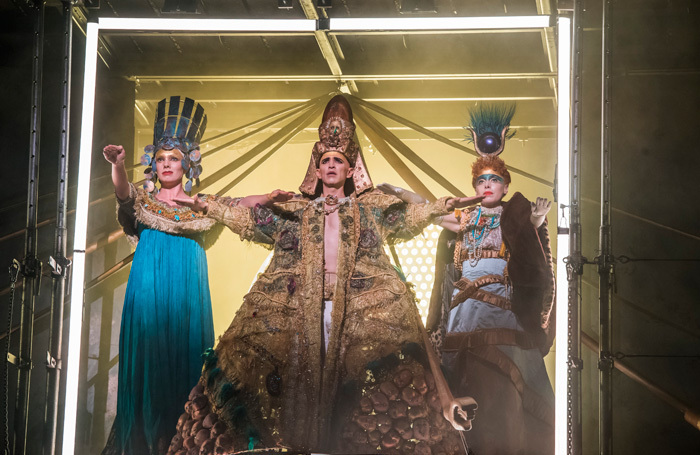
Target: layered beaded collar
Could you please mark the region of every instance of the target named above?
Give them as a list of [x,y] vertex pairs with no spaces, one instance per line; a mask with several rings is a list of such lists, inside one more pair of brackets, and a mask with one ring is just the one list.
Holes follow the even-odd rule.
[[[329,215],[334,212],[338,210],[340,206],[350,201],[352,198],[351,196],[347,196],[342,198],[338,198],[334,196],[325,196],[327,197],[320,196],[312,202],[317,205],[317,207],[323,211],[325,215]],[[330,208],[325,208],[327,204]]]
[[[192,211],[189,207],[174,207],[156,199],[152,193],[147,193],[147,197],[143,204],[144,209],[153,214],[166,219],[177,222],[191,221],[197,219],[202,219],[207,217],[201,213]],[[207,196],[201,196],[201,199],[206,200]]]
[[473,211],[470,218],[467,230],[465,234],[467,243],[468,258],[471,266],[476,266],[482,256],[483,244],[484,240],[489,236],[490,232],[500,226],[500,218],[503,208],[502,206],[490,208],[479,206],[478,209]]

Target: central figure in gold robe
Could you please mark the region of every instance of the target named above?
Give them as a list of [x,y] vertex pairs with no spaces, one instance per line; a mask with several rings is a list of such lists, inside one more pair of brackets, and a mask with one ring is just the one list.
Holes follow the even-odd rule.
[[[213,446],[233,452],[257,449],[287,448],[300,451],[322,451],[334,453],[456,453],[461,451],[453,407],[439,393],[444,382],[441,372],[431,372],[424,342],[425,336],[413,292],[396,271],[384,251],[384,243],[417,236],[436,216],[444,215],[457,206],[472,204],[475,198],[444,198],[426,204],[410,204],[374,189],[361,152],[353,140],[355,128],[349,103],[339,94],[327,106],[300,197],[279,190],[264,196],[249,196],[232,205],[215,201],[199,202],[199,208],[247,240],[275,249],[270,265],[259,276],[215,350],[206,354],[203,374],[178,425],[181,441],[172,440],[176,447],[194,435],[192,428],[200,420],[204,431],[209,426]],[[205,444],[203,432],[199,442]]]

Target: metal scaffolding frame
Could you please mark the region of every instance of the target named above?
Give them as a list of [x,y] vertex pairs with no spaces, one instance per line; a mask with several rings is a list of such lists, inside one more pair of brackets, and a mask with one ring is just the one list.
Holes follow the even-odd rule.
[[599,450],[601,455],[612,455],[612,421],[613,416],[612,401],[612,372],[613,368],[612,345],[612,306],[614,259],[612,249],[611,203],[611,151],[612,131],[610,127],[611,120],[612,72],[612,0],[603,0],[604,4],[603,20],[602,59],[601,138],[601,216],[599,236],[599,258],[598,263],[599,285],[599,332],[600,342],[598,366],[599,370]]
[[41,263],[37,257],[37,224],[40,151],[43,62],[44,23],[45,17],[45,1],[40,1],[33,5],[32,11],[35,16],[33,42],[32,82],[29,155],[29,168],[27,198],[27,218],[25,236],[25,248],[20,270],[23,277],[22,298],[20,316],[18,356],[14,356],[8,352],[8,361],[17,368],[17,385],[14,412],[14,436],[12,454],[25,454],[29,412],[29,404],[34,328],[34,313],[36,298],[40,289]]
[[568,335],[569,339],[567,357],[568,361],[567,416],[567,455],[580,455],[582,451],[581,388],[581,371],[582,367],[580,334],[581,330],[580,318],[581,312],[581,278],[583,271],[581,215],[581,156],[582,82],[582,58],[581,41],[582,37],[583,1],[574,1],[572,20],[572,67],[571,122],[570,171],[570,203],[569,212],[570,216],[569,239],[570,254],[567,265],[568,295]]
[[47,371],[44,416],[43,453],[53,455],[56,451],[57,421],[62,360],[61,353],[63,334],[63,322],[67,275],[71,263],[66,257],[68,231],[66,226],[67,216],[68,169],[69,155],[71,78],[72,70],[72,40],[73,6],[70,0],[62,1],[64,21],[63,72],[61,100],[61,126],[59,148],[57,202],[56,221],[54,243],[54,255],[50,258],[51,274],[53,279],[50,311],[49,342],[46,359]]
[[[581,52],[583,0],[573,0],[571,140],[570,197],[570,255],[567,259],[569,309],[568,326],[567,454],[579,455],[582,447],[581,410],[581,342],[598,351],[599,385],[599,450],[601,454],[610,455],[613,448],[612,371],[615,367],[684,412],[689,423],[700,429],[698,414],[629,368],[614,362],[612,351],[612,301],[615,258],[612,251],[611,206],[611,138],[613,0],[604,0],[601,84],[601,182],[599,246],[601,255],[592,263],[582,256],[581,245],[581,89]],[[42,265],[37,256],[37,227],[51,220],[37,224],[37,215],[42,93],[41,94],[44,27],[44,0],[34,4],[35,19],[32,78],[32,103],[29,157],[29,174],[25,247],[21,270],[23,276],[19,352],[17,356],[8,356],[8,361],[17,367],[17,395],[15,406],[14,453],[26,453],[35,297],[38,292]],[[65,18],[64,65],[61,117],[61,132],[54,256],[52,299],[49,314],[51,319],[48,352],[44,442],[45,453],[55,452],[63,324],[63,309],[66,303],[66,270],[71,261],[66,256],[66,216],[74,211],[66,211],[69,140],[72,24],[73,11],[72,2],[62,0]],[[600,340],[598,345],[579,329],[583,265],[597,263],[599,279],[598,287]],[[394,114],[357,97],[349,96],[357,109],[360,126],[368,131],[381,152],[390,153],[390,145],[406,158],[416,158],[411,150],[397,145],[393,136],[369,113],[370,109],[386,116]],[[317,111],[316,103],[308,102],[277,114],[283,120],[301,112],[282,132],[249,152],[250,159],[272,147],[247,173],[252,171],[302,129],[304,125]],[[354,81],[377,76],[343,75],[337,62],[342,55],[334,34],[321,29],[314,34],[333,76],[299,76],[305,80],[323,80],[330,78],[344,82],[353,93]],[[86,285],[86,289],[97,285],[130,263],[133,253]],[[395,115],[394,120],[444,143],[451,141]],[[86,254],[120,238],[122,232],[114,231],[106,241],[94,243],[80,253]],[[496,75],[437,75],[455,79],[500,77]],[[388,79],[412,80],[423,75],[386,75]],[[503,78],[533,77],[529,74],[499,75]],[[246,76],[240,80],[265,80],[266,76]],[[209,152],[210,154],[242,139],[238,138]],[[246,173],[227,184],[228,189],[245,177]],[[281,120],[279,118],[255,131],[259,132]],[[542,73],[536,77],[551,78],[552,73]],[[8,327],[8,339],[16,328]],[[302,6],[309,6],[311,1],[301,0]],[[106,200],[101,198],[89,204],[93,205]],[[463,145],[453,143],[456,148],[466,149]],[[308,18],[316,18],[305,8]],[[268,120],[270,116],[248,125]],[[77,303],[83,296],[76,296]],[[406,181],[418,181],[415,177]]]

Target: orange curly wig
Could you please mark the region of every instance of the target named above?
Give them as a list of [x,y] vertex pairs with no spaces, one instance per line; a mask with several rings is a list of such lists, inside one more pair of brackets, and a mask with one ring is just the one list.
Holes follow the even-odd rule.
[[485,169],[490,169],[503,178],[506,185],[510,184],[511,180],[510,174],[504,161],[496,156],[497,157],[479,157],[472,165],[472,185],[475,189],[476,180],[481,174],[482,176]]

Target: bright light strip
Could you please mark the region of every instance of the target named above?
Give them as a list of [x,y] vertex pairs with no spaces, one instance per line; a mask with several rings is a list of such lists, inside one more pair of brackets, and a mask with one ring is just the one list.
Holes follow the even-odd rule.
[[512,101],[543,101],[552,100],[554,96],[524,96],[520,97],[516,96],[498,97],[488,97],[483,96],[479,97],[444,97],[440,98],[434,97],[412,98],[363,98],[364,101],[376,103],[397,102],[417,102],[421,103],[428,102],[464,102],[485,101],[489,102]]
[[453,73],[449,74],[441,73],[409,74],[347,74],[337,75],[319,74],[297,75],[288,74],[280,75],[201,75],[194,76],[157,74],[141,75],[131,75],[126,78],[131,81],[148,82],[280,82],[306,82],[329,81],[365,81],[424,80],[490,80],[553,79],[557,73],[541,72],[522,72],[520,73]]
[[[569,228],[570,182],[570,147],[571,133],[570,129],[571,63],[571,19],[564,17],[558,17],[558,29],[557,84],[558,88],[557,137],[557,187],[558,203],[568,206],[563,209],[564,218],[560,207],[556,207],[559,228]],[[564,258],[569,257],[569,232],[561,230],[557,237],[557,255],[556,274],[557,290],[555,374],[555,455],[567,455],[568,414],[567,409],[568,377],[568,312],[569,306],[567,273]]]
[[314,32],[316,28],[316,21],[307,19],[196,19],[174,18],[127,18],[101,17],[99,21],[100,30],[137,31],[155,31],[179,33],[186,32]]
[[[79,166],[71,289],[72,301],[69,324],[62,454],[75,454],[75,441],[84,289],[86,244],[92,150],[98,36],[99,30],[155,32],[310,32],[316,31],[316,20],[218,19],[123,18],[100,18],[98,23],[88,23],[86,33],[86,50]],[[412,18],[330,19],[330,31],[391,31],[521,29],[549,27],[550,16],[535,16],[436,18]],[[557,426],[557,454],[566,454],[566,415],[567,343],[567,311],[557,311],[557,370],[556,374],[557,394],[556,410]],[[560,202],[569,200],[569,118],[569,85],[559,83],[559,186],[558,191]],[[559,81],[570,81],[570,19],[559,18]],[[558,259],[568,256],[568,236],[558,235]],[[566,274],[560,259],[557,266],[557,284],[560,289],[567,289]],[[559,292],[557,300],[558,310],[566,309],[568,302],[567,294]],[[562,425],[559,421],[562,399],[564,404]],[[559,450],[562,443],[564,452]],[[563,381],[559,377],[563,371]]]
[[[485,101],[489,102],[508,101],[545,101],[554,100],[555,96],[536,96],[520,97],[510,96],[508,97],[462,97],[440,98],[363,98],[364,101],[375,103],[406,102],[415,102],[419,103],[430,102],[462,102]],[[196,100],[201,103],[270,103],[299,103],[308,102],[309,98],[303,99],[280,98],[258,99],[232,99],[211,99],[203,98]],[[160,99],[141,99],[145,102],[157,103]]]
[[427,18],[423,17],[417,18],[330,18],[330,32],[349,31],[411,31],[434,30],[473,30],[542,28],[550,26],[550,15],[537,15],[535,16],[507,16],[485,17],[433,17]]
[[85,265],[85,255],[89,200],[95,90],[99,25],[91,22],[87,24],[81,132],[76,209],[73,246],[71,296],[68,336],[68,349],[66,367],[66,385],[63,430],[62,454],[69,455],[75,453],[75,440],[78,394],[84,287]]

